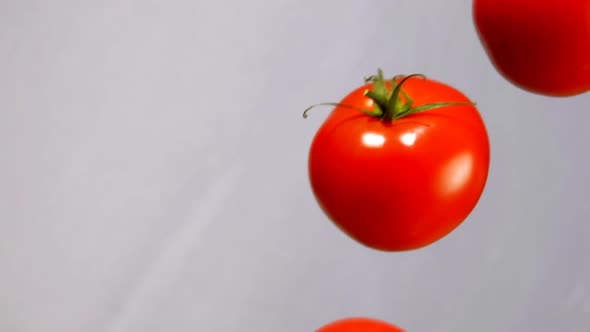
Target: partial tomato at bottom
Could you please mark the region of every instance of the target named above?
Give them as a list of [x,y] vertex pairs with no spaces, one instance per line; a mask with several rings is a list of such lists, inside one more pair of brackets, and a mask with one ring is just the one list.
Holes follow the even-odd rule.
[[354,317],[350,318],[347,318],[334,321],[316,330],[315,332],[405,332],[405,331],[396,326],[380,320],[362,317]]
[[312,191],[321,208],[333,223],[352,238],[370,248],[385,251],[399,251],[417,249],[433,243],[450,233],[466,219],[481,198],[487,179],[490,159],[489,140],[483,120],[473,103],[462,93],[449,85],[423,77],[411,76],[384,81],[381,70],[379,76],[352,91],[336,106],[315,135],[309,152],[308,169]]

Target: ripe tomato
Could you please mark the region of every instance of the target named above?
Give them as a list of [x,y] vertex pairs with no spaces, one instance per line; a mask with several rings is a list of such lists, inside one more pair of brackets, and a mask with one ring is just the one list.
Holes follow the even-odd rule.
[[488,136],[482,118],[468,98],[459,91],[441,82],[412,75],[385,81],[380,70],[378,75],[349,94],[338,104],[316,133],[309,151],[308,170],[312,191],[325,214],[343,231],[352,238],[370,248],[385,251],[398,251],[416,249],[430,244],[445,236],[466,219],[480,198],[487,180],[490,156]]
[[528,91],[548,96],[571,96],[590,91],[590,0],[473,0],[473,18],[478,36],[491,62],[502,76],[517,86]]
[[315,331],[317,332],[404,332],[403,330],[395,326],[383,321],[369,318],[359,317],[352,318],[348,318],[335,321],[324,326]]

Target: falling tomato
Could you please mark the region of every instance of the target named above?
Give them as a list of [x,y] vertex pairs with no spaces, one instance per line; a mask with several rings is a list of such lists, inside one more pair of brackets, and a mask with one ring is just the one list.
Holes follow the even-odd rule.
[[429,245],[447,235],[465,220],[479,201],[487,180],[490,158],[490,150],[487,132],[482,118],[472,102],[460,91],[448,85],[419,75],[399,76],[386,81],[380,69],[379,74],[367,79],[366,83],[350,92],[333,110],[315,135],[309,152],[308,169],[312,191],[325,214],[347,235],[368,247],[385,251],[398,251],[415,249]]
[[501,75],[515,85],[527,91],[547,96],[562,97],[574,96],[590,91],[590,0],[473,0],[473,18],[477,34],[485,51],[491,62]]

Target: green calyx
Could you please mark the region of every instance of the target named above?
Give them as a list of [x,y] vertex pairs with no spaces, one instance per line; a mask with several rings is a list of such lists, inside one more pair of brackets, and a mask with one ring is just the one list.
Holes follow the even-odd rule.
[[369,76],[365,78],[365,83],[372,83],[372,88],[365,91],[364,94],[374,102],[372,110],[361,109],[356,107],[339,103],[324,103],[313,105],[304,111],[303,116],[305,119],[309,110],[317,106],[324,105],[328,105],[352,108],[368,115],[389,123],[393,121],[416,113],[443,107],[458,105],[467,105],[472,106],[476,104],[465,102],[441,102],[426,104],[415,107],[413,105],[414,101],[402,87],[407,80],[413,77],[421,77],[427,79],[423,74],[412,74],[404,77],[400,75],[393,77],[388,83],[385,79],[382,70],[378,69],[378,75]]

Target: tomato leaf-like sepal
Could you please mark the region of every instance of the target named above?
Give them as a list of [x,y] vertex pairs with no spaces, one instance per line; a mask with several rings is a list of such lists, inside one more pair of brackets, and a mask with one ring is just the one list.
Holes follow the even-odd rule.
[[413,114],[438,108],[453,106],[475,106],[475,103],[465,102],[441,102],[435,103],[427,104],[413,108],[408,109],[404,112],[400,112],[400,113],[396,115],[394,119],[401,118]]
[[327,102],[325,103],[320,103],[312,105],[305,110],[304,110],[303,114],[303,118],[307,118],[308,116],[308,112],[312,109],[319,106],[336,106],[353,109],[363,113],[370,116],[377,117],[381,115],[379,112],[367,110],[353,106],[340,103]]

